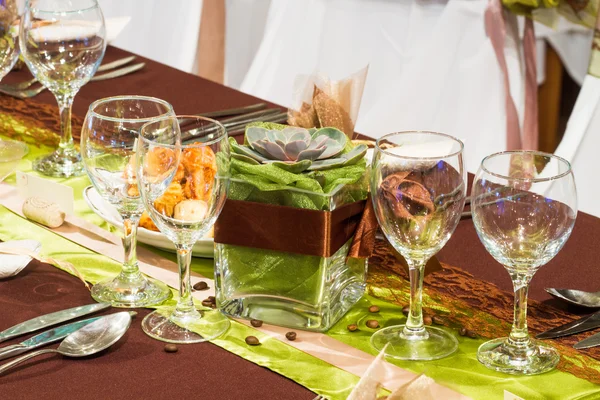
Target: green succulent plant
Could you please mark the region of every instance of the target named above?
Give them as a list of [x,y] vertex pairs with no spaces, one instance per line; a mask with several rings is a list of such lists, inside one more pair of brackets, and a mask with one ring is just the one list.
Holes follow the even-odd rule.
[[251,126],[246,129],[245,145],[232,144],[232,157],[254,164],[261,164],[272,163],[288,171],[295,173],[306,171],[326,170],[342,166],[355,164],[363,158],[368,148],[362,144],[356,146],[349,152],[342,154],[348,139],[344,133],[335,128],[308,129],[288,126],[282,129],[270,129],[259,126]]

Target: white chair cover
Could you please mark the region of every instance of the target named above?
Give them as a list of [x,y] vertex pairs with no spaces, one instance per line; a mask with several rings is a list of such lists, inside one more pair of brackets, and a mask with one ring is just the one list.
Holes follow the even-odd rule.
[[192,72],[195,62],[202,6],[202,0],[183,0],[173,1],[153,0],[135,1],[113,0],[98,0],[106,18],[125,16],[130,16],[131,20],[121,33],[111,44],[187,72]]
[[[245,92],[288,106],[292,105],[294,81],[297,75],[319,71],[333,79],[340,79],[369,64],[369,72],[356,128],[358,132],[377,137],[393,131],[419,129],[446,132],[466,140],[467,168],[475,172],[483,156],[506,148],[503,81],[493,49],[485,33],[483,14],[488,1],[456,0],[441,1],[395,0],[291,0],[272,2],[262,43],[241,88]],[[507,37],[507,57],[512,80],[511,87],[518,109],[522,110],[522,75],[516,46]]]

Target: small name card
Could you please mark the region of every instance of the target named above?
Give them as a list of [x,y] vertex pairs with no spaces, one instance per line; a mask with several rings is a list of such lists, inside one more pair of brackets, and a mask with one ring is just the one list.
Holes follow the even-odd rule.
[[23,198],[38,197],[55,203],[68,215],[73,215],[74,211],[74,192],[72,187],[33,175],[21,172],[16,170],[16,180],[19,193]]
[[506,390],[504,390],[504,400],[526,400]]

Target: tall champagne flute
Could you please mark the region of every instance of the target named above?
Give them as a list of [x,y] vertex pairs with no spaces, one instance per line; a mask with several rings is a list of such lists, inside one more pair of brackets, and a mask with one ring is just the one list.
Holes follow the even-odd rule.
[[387,327],[375,333],[371,339],[371,344],[378,350],[393,358],[405,360],[430,360],[442,358],[454,352],[458,346],[457,338],[442,329],[424,326],[422,311],[422,290],[424,271],[427,261],[446,244],[458,224],[465,201],[466,187],[466,174],[463,158],[463,144],[460,140],[441,133],[416,131],[388,134],[377,141],[371,175],[371,193],[375,211],[380,227],[390,243],[406,260],[409,267],[410,289],[410,311],[405,325]]
[[45,175],[61,177],[76,176],[84,173],[79,151],[74,147],[71,130],[71,109],[74,97],[81,87],[89,81],[101,63],[106,47],[104,17],[96,0],[28,0],[21,22],[19,35],[21,51],[27,65],[35,77],[55,95],[60,110],[61,134],[59,148],[51,154],[34,160],[33,169]]
[[172,106],[167,102],[153,97],[137,96],[117,96],[98,100],[90,105],[81,132],[81,152],[84,166],[95,188],[104,199],[116,207],[123,220],[124,263],[121,272],[113,279],[95,284],[92,289],[92,297],[99,302],[107,302],[118,307],[141,307],[159,303],[170,296],[170,289],[162,283],[148,279],[139,271],[136,253],[136,239],[138,224],[144,208],[138,189],[135,171],[135,144],[140,128],[146,123],[160,117],[175,115]]
[[527,326],[527,299],[529,283],[537,270],[551,260],[563,246],[570,235],[575,222],[577,211],[577,197],[574,179],[569,162],[552,154],[530,151],[516,151],[492,154],[483,160],[474,180],[471,205],[473,220],[479,237],[486,249],[508,272],[513,283],[515,297],[513,326],[508,337],[492,340],[480,346],[477,354],[479,361],[489,368],[511,374],[539,374],[553,369],[559,361],[559,354],[553,349],[529,338]]
[[[229,328],[229,320],[216,310],[204,310],[200,312],[196,309],[191,294],[190,267],[192,248],[196,241],[208,232],[223,208],[229,177],[229,144],[225,129],[219,122],[206,118],[194,116],[164,117],[144,125],[141,130],[137,150],[137,172],[139,188],[146,210],[158,228],[175,244],[180,274],[180,296],[175,308],[155,311],[144,318],[142,328],[148,335],[159,340],[175,343],[192,343],[210,340],[219,336]],[[192,144],[181,144],[181,132],[194,136]]]
[[19,17],[18,13],[17,0],[5,0],[0,2],[0,80],[11,71],[18,59],[19,53],[18,39],[19,23]]

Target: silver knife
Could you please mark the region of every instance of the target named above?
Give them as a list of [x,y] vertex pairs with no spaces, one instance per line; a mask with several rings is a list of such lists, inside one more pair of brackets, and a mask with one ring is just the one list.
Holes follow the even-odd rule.
[[102,74],[93,76],[90,81],[97,81],[114,78],[120,77],[139,70],[145,66],[144,62],[118,69]]
[[588,348],[600,345],[600,333],[597,333],[579,342],[574,345],[574,348],[579,350]]
[[[57,327],[44,332],[22,342],[18,344],[11,345],[0,348],[0,360],[12,357],[42,346],[61,340],[70,334],[95,321],[101,318],[101,316],[75,322]],[[129,313],[132,317],[138,314],[134,311],[129,311]]]
[[97,72],[101,72],[120,67],[127,64],[132,61],[137,57],[135,56],[130,56],[105,64],[101,65],[97,70]]
[[541,339],[550,339],[580,333],[600,327],[600,311],[595,313],[571,322],[536,335],[536,338]]
[[0,342],[31,332],[54,325],[108,308],[111,304],[107,303],[95,303],[90,305],[81,306],[48,314],[31,319],[0,332]]

